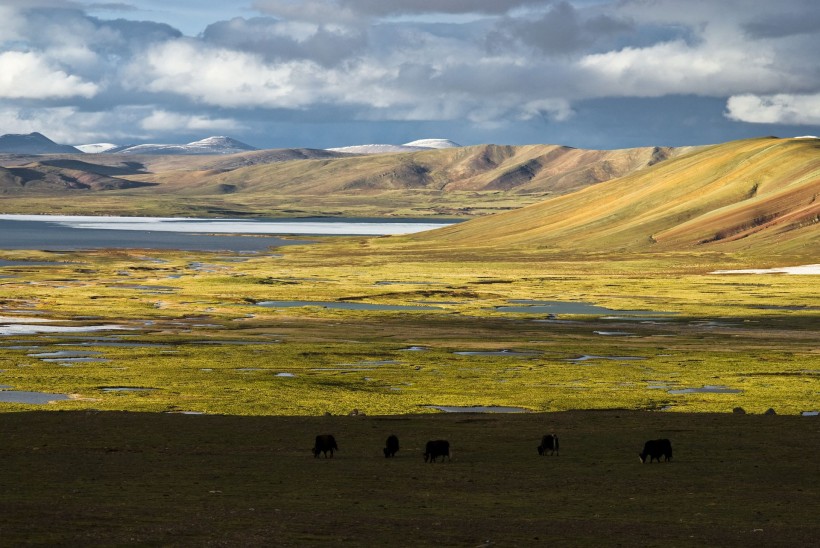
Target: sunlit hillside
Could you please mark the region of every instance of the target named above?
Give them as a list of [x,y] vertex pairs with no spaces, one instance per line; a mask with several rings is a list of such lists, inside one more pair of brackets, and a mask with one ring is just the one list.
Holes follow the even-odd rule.
[[608,151],[588,150],[551,145],[503,146],[495,145],[476,146],[434,150],[412,153],[389,154],[262,164],[226,170],[220,166],[183,175],[178,170],[141,175],[141,179],[164,183],[165,191],[202,192],[217,192],[228,187],[235,191],[264,194],[272,192],[309,194],[314,193],[370,194],[388,191],[420,189],[434,191],[505,191],[547,193],[561,193],[630,173],[687,151],[682,149],[651,147]]
[[703,250],[752,250],[763,253],[780,253],[794,256],[817,257],[820,245],[820,141],[816,139],[788,139],[762,138],[731,142],[697,150],[642,171],[515,211],[478,219],[431,233],[404,238],[424,245],[504,247],[519,247],[594,251]]
[[[606,151],[578,149],[553,145],[502,146],[484,145],[405,153],[358,155],[306,149],[282,149],[213,156],[155,156],[112,154],[74,156],[46,156],[0,155],[0,165],[8,169],[0,175],[0,194],[4,194],[4,213],[62,213],[89,214],[220,215],[301,216],[305,215],[364,216],[474,216],[517,208],[640,170],[689,151],[692,147],[674,148],[651,147]],[[94,192],[94,200],[88,200],[88,192]]]

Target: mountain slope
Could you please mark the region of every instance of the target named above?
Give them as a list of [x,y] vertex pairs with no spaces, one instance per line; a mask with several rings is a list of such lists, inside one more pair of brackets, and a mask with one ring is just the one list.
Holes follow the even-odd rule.
[[225,171],[216,168],[191,174],[182,181],[178,172],[154,172],[149,180],[165,183],[163,191],[194,193],[209,193],[227,185],[247,193],[328,194],[370,195],[396,191],[421,190],[447,193],[459,191],[493,191],[540,194],[563,193],[629,173],[682,153],[689,149],[644,148],[607,151],[592,151],[552,145],[507,146],[480,145],[468,147],[435,149],[412,153],[375,155],[257,165]]
[[720,248],[737,250],[751,248],[817,255],[820,243],[820,142],[814,140],[764,138],[731,142],[697,150],[647,169],[515,211],[478,219],[430,233],[408,237],[406,241],[427,245],[472,247],[477,246],[561,249],[607,252]]
[[28,134],[10,134],[0,135],[0,153],[33,154],[80,154],[81,151],[71,146],[58,144],[39,133],[36,132]]
[[142,187],[153,186],[153,183],[133,181],[117,177],[130,171],[126,169],[110,168],[73,160],[54,160],[28,164],[16,167],[0,168],[0,195],[39,194],[53,194],[68,191],[103,191],[132,189]]
[[108,152],[124,154],[176,155],[199,155],[232,154],[259,150],[252,146],[226,136],[215,136],[185,144],[145,144],[122,147],[108,150]]
[[[508,146],[480,145],[471,147],[428,149],[421,152],[357,156],[324,150],[300,149],[274,149],[222,155],[152,155],[109,153],[75,156],[0,155],[0,164],[8,169],[24,168],[0,178],[0,192],[5,193],[4,207],[7,212],[56,212],[82,214],[91,206],[97,212],[115,211],[121,214],[192,215],[255,215],[452,216],[473,216],[514,209],[639,170],[684,153],[691,148],[644,148],[604,151],[585,150],[553,145]],[[85,191],[100,188],[109,190],[93,204],[84,199]],[[88,186],[78,171],[99,182],[101,176],[118,179]],[[62,179],[57,176],[60,170],[66,170]]]

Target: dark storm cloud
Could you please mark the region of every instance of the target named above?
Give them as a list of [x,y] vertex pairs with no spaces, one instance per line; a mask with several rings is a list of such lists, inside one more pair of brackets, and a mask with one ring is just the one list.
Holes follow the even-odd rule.
[[81,3],[68,0],[3,0],[0,6],[23,9],[42,8],[62,8],[81,9],[84,7]]
[[369,17],[381,17],[401,15],[428,14],[488,14],[501,15],[517,8],[532,7],[540,7],[549,2],[542,0],[307,0],[303,1],[285,0],[256,0],[253,4],[256,9],[276,15],[285,15],[298,18],[300,12],[304,17],[320,11],[330,14],[341,11]]
[[744,30],[753,38],[778,38],[806,34],[820,34],[820,10],[816,3],[811,7],[796,11],[791,11],[754,18],[743,26]]
[[123,12],[137,11],[139,9],[135,6],[130,4],[114,2],[109,3],[92,3],[87,5],[86,8],[90,10],[122,11]]
[[631,21],[606,14],[585,14],[564,0],[552,6],[550,10],[537,17],[507,17],[498,24],[498,34],[490,38],[497,45],[499,41],[519,41],[524,44],[550,54],[559,54],[582,50],[590,50],[592,45],[613,35],[634,31],[634,25]]
[[545,0],[337,0],[342,7],[349,8],[359,13],[381,16],[436,13],[455,14],[469,14],[473,13],[488,14],[503,14],[517,8],[545,5]]
[[208,26],[202,34],[202,39],[208,43],[227,48],[256,53],[270,61],[280,61],[296,59],[312,60],[324,66],[331,66],[364,49],[368,42],[364,32],[331,30],[323,26],[313,29],[304,30],[301,36],[295,35],[287,23],[271,18],[259,17],[250,19],[236,18],[229,21],[221,21]]
[[19,31],[30,45],[40,49],[58,48],[67,44],[83,45],[91,50],[128,56],[136,50],[155,42],[182,37],[180,32],[167,24],[148,21],[135,21],[123,19],[111,20],[103,20],[86,15],[83,11],[70,8],[60,8],[54,9],[36,8],[23,11],[26,23],[25,27]]

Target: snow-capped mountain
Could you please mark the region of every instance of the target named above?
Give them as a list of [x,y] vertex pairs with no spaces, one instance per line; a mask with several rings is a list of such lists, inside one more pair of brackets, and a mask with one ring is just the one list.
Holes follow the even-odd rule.
[[37,154],[59,154],[70,153],[75,154],[81,152],[76,148],[71,146],[58,144],[38,132],[27,134],[7,134],[0,136],[0,153]]
[[86,152],[100,152],[130,154],[171,155],[202,155],[231,154],[256,150],[257,148],[226,136],[214,136],[185,144],[146,144],[121,146],[107,143],[86,145],[79,145],[77,148]]
[[449,139],[422,139],[406,143],[401,146],[410,147],[435,148],[435,149],[452,148],[462,147],[461,145]]
[[375,154],[394,153],[415,152],[434,149],[459,147],[462,146],[448,139],[422,139],[400,145],[386,144],[370,144],[331,148],[327,149],[328,151],[356,154]]
[[96,143],[94,144],[78,145],[74,147],[76,148],[84,153],[91,153],[89,154],[111,152],[121,148],[121,146],[116,144],[108,143]]

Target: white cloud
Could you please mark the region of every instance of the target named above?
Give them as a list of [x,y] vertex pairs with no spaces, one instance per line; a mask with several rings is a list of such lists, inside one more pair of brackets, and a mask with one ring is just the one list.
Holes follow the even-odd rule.
[[89,98],[95,96],[100,89],[97,84],[85,81],[76,75],[71,75],[60,69],[53,67],[43,55],[33,52],[8,51],[0,54],[0,98],[17,99],[47,99],[77,97]]
[[186,96],[197,102],[211,105],[236,108],[299,108],[307,105],[316,99],[312,93],[316,81],[325,78],[323,69],[311,62],[291,62],[267,65],[260,56],[230,49],[212,48],[195,41],[175,40],[155,46],[142,58],[135,59],[127,72],[131,86],[140,90]]
[[795,84],[800,77],[779,72],[773,55],[761,47],[751,51],[748,47],[721,46],[705,42],[692,46],[681,39],[641,48],[628,47],[620,50],[588,55],[580,60],[579,65],[589,73],[598,88],[597,96],[655,97],[670,94],[693,94],[709,96],[724,96],[743,91],[770,92],[787,83]]
[[820,93],[814,94],[801,95],[789,94],[761,95],[746,94],[733,96],[728,99],[726,115],[730,119],[743,122],[754,123],[804,125],[820,125]]
[[215,119],[202,115],[190,115],[170,112],[163,110],[155,110],[140,122],[140,127],[147,131],[154,132],[169,132],[209,130],[234,131],[242,128],[241,124],[234,120],[225,118],[219,119]]

